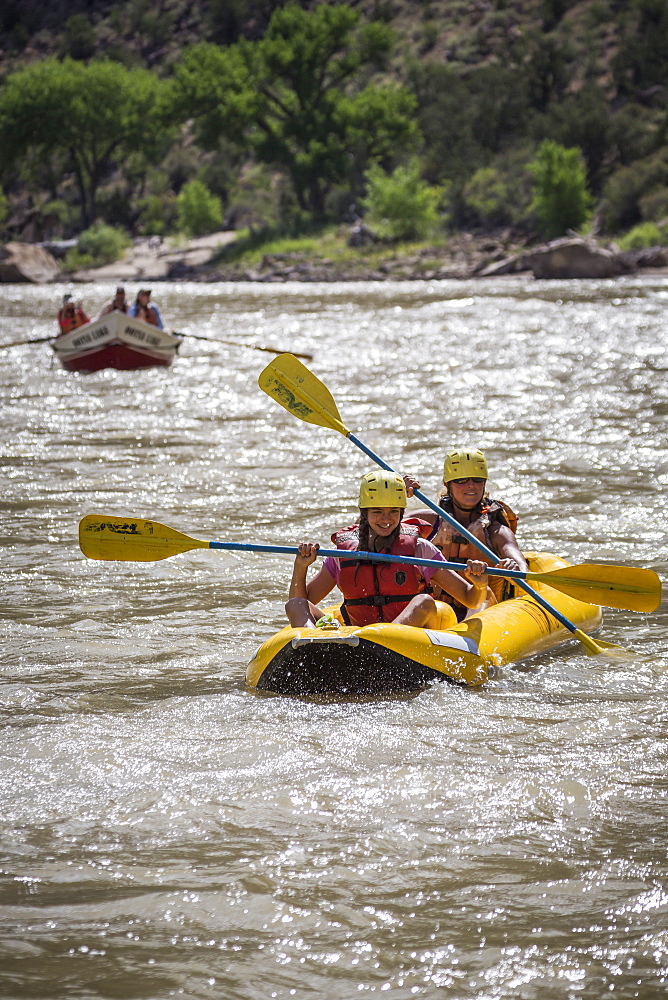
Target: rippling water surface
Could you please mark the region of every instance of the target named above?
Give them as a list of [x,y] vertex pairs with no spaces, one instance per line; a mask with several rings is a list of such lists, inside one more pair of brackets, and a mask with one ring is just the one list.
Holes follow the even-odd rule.
[[[317,702],[258,695],[244,688],[244,668],[259,644],[281,625],[291,562],[283,556],[197,551],[153,564],[85,561],[77,546],[77,521],[92,511],[153,517],[196,537],[287,544],[306,538],[328,543],[331,530],[351,522],[358,481],[370,462],[339,434],[296,421],[258,390],[256,379],[270,354],[188,339],[171,369],[77,375],[59,369],[45,343],[0,350],[3,433],[0,497],[2,616],[0,827],[0,995],[15,998],[323,998],[342,1000],[373,994],[405,999],[663,997],[668,976],[667,748],[668,614],[608,611],[601,636],[630,650],[622,659],[589,658],[575,642],[511,668],[478,692],[437,685],[412,698]],[[312,369],[330,389],[349,428],[389,462],[419,475],[425,491],[436,494],[444,452],[460,442],[485,449],[497,492],[520,512],[520,543],[580,562],[597,560],[666,570],[668,354],[664,346],[668,277],[656,276],[605,282],[498,281],[336,285],[159,285],[153,291],[170,326],[204,336],[314,353]],[[59,289],[4,284],[0,289],[0,343],[52,333]],[[94,314],[114,289],[84,285],[84,306]]]

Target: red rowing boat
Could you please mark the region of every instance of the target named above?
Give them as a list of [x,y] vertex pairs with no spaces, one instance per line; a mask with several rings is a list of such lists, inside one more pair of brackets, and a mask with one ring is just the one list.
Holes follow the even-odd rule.
[[181,343],[180,337],[120,312],[113,312],[57,338],[51,346],[62,365],[67,371],[93,372],[106,368],[125,370],[170,365]]

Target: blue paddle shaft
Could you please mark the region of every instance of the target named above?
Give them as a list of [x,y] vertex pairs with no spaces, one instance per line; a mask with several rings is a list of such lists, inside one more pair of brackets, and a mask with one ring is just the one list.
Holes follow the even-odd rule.
[[[467,569],[466,563],[454,562],[432,559],[355,550],[344,550],[319,548],[318,552],[319,556],[350,560],[400,563],[429,566],[439,569],[449,569],[461,572]],[[216,549],[245,551],[268,552],[286,554],[297,554],[299,550],[297,546],[287,546],[252,543],[234,543],[210,541],[209,548]],[[501,569],[493,567],[488,567],[488,572],[493,575],[523,579],[527,576],[522,571]]]
[[[441,518],[446,521],[496,565],[499,561],[498,556],[447,512],[419,490],[415,490],[413,494]],[[518,585],[534,598],[537,603],[570,631],[574,633],[578,631],[577,627],[540,595],[521,577],[517,577]],[[377,464],[387,471],[396,473],[396,470],[385,462],[351,432],[348,432],[347,437]]]

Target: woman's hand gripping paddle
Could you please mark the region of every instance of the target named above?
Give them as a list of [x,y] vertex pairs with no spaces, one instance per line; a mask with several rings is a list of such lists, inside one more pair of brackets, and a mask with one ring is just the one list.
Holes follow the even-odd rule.
[[[261,373],[258,380],[259,387],[295,416],[307,422],[335,430],[344,435],[379,466],[387,471],[396,472],[358,438],[344,425],[333,397],[325,385],[292,355],[286,354],[275,358]],[[579,640],[588,654],[597,655],[609,650],[624,651],[618,645],[594,639],[572,623],[530,586],[526,581],[527,574],[515,575],[518,571],[504,571],[498,575],[512,576],[520,586]],[[441,518],[447,521],[496,564],[499,560],[495,553],[488,548],[450,515],[419,490],[415,490],[414,494]],[[658,596],[661,591],[658,583]]]
[[[91,514],[83,518],[78,529],[81,551],[90,559],[125,561],[156,561],[199,548],[295,554],[299,551],[297,547],[254,543],[221,542],[196,539],[159,522],[138,517],[122,517],[106,514]],[[584,564],[545,573],[527,573],[490,568],[490,573],[515,579],[528,577],[583,601],[634,610],[654,610],[658,602],[654,574],[647,570],[631,570],[635,575],[631,581],[621,579],[628,571],[625,567],[588,565]],[[458,570],[464,570],[466,564],[370,552],[320,549],[318,556],[381,562],[397,562]],[[605,580],[599,573],[604,570]]]

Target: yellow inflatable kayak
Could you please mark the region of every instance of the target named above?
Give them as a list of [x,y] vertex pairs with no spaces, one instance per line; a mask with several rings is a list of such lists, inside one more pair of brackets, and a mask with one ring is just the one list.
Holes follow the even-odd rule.
[[[285,628],[262,644],[247,669],[246,679],[249,687],[284,695],[300,696],[330,693],[356,695],[416,691],[437,680],[477,687],[493,677],[497,667],[523,659],[556,646],[570,638],[572,633],[528,595],[524,594],[491,607],[452,627],[427,629],[389,623],[379,623],[360,627],[340,625],[331,629]],[[601,625],[601,607],[583,603],[539,582],[534,589],[583,632],[592,632]],[[568,566],[568,562],[546,553],[527,553],[530,572],[543,573]],[[447,605],[441,605],[444,623],[453,620]],[[337,608],[329,608],[331,612],[341,621]]]

